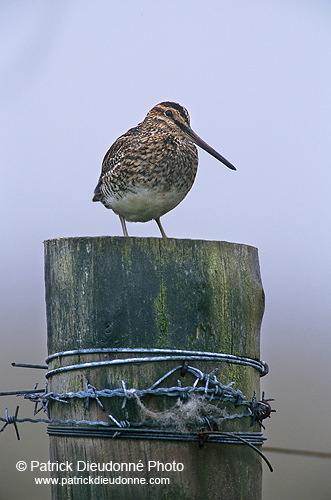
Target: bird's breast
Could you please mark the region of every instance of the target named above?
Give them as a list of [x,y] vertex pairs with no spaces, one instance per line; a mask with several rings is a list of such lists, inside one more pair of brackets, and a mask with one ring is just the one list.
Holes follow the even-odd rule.
[[180,203],[192,187],[196,174],[198,162],[197,150],[194,144],[180,141],[169,136],[153,137],[140,135],[138,140],[137,136],[131,141],[126,141],[116,154],[107,154],[104,160],[102,173],[97,188],[97,201],[101,201],[107,208],[111,208],[116,213],[122,215],[129,221],[143,222],[160,217],[174,208]]
[[157,188],[152,188],[140,186],[134,188],[128,189],[120,193],[115,193],[107,199],[105,204],[116,213],[124,216],[127,221],[138,222],[146,222],[150,220],[158,218],[165,214],[177,206],[183,199],[186,195],[186,191],[178,191],[176,188],[165,191]]

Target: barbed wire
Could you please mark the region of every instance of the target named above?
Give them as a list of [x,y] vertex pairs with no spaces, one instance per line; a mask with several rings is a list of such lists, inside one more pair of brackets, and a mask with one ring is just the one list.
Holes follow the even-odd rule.
[[[198,441],[200,446],[205,445],[207,441],[214,442],[237,443],[246,444],[254,449],[266,462],[272,471],[272,467],[269,462],[255,445],[261,446],[264,439],[261,433],[239,433],[216,431],[212,428],[221,421],[251,417],[251,424],[258,422],[260,426],[264,428],[261,421],[270,416],[271,408],[269,402],[273,399],[265,399],[263,392],[261,401],[257,400],[255,392],[249,402],[241,390],[233,388],[234,382],[224,385],[216,378],[217,368],[208,373],[204,373],[199,369],[188,364],[188,360],[184,360],[182,364],[170,369],[147,389],[127,388],[125,380],[121,380],[121,387],[111,389],[107,388],[99,390],[86,379],[84,389],[76,392],[57,393],[49,390],[47,381],[44,390],[38,389],[36,384],[33,390],[9,391],[0,394],[22,396],[35,404],[34,416],[43,410],[48,418],[18,418],[19,406],[17,406],[15,414],[10,416],[7,408],[5,408],[5,417],[0,419],[4,424],[0,430],[1,433],[10,425],[14,426],[17,439],[20,439],[18,424],[24,422],[37,423],[42,422],[48,424],[48,434],[53,435],[100,435],[100,427],[104,429],[107,437],[123,437],[153,439],[189,440]],[[198,401],[200,406],[193,407],[196,412],[193,423],[201,429],[194,432],[177,432],[173,429],[169,430],[164,430],[173,426],[171,419],[167,421],[151,421],[133,422],[129,421],[126,406],[129,400],[135,401],[148,416],[162,415],[166,412],[156,413],[151,412],[145,408],[140,400],[147,396],[176,398],[177,402],[187,406],[189,402]],[[49,405],[54,402],[66,404],[73,399],[80,399],[85,401],[85,409],[89,408],[91,400],[95,401],[104,412],[106,409],[100,398],[115,398],[122,398],[121,410],[126,411],[127,419],[118,421],[113,415],[108,414],[109,421],[98,421],[50,418]],[[226,403],[232,403],[235,407],[245,407],[244,411],[231,414],[225,413],[209,414],[211,401]],[[191,385],[183,387],[181,381],[177,379],[177,386],[163,387],[161,383],[178,371],[182,377],[189,373],[196,379]],[[30,365],[15,362],[14,366],[20,366],[32,368],[45,368],[41,365]],[[201,401],[207,411],[201,414]],[[175,415],[170,409],[170,418]]]
[[[263,427],[261,420],[270,416],[271,408],[269,402],[273,399],[265,399],[263,392],[261,401],[257,401],[255,392],[250,402],[246,400],[246,396],[239,390],[232,389],[234,382],[225,385],[218,381],[216,376],[217,368],[207,374],[195,367],[185,364],[174,367],[146,389],[127,388],[124,380],[121,381],[122,388],[96,390],[86,378],[84,390],[73,392],[61,393],[49,392],[47,382],[43,392],[35,386],[33,390],[19,391],[12,391],[15,395],[22,396],[35,404],[34,415],[43,410],[48,418],[47,423],[50,423],[49,404],[54,401],[66,404],[72,399],[84,399],[86,410],[89,406],[92,399],[105,411],[105,407],[99,398],[109,398],[118,397],[123,399],[121,409],[125,411],[128,400],[139,400],[147,396],[164,396],[171,397],[184,402],[195,397],[205,400],[209,403],[214,400],[226,403],[233,403],[235,407],[245,407],[245,412],[221,415],[222,420],[230,420],[238,418],[251,417],[252,423],[256,421]],[[182,387],[181,381],[177,380],[177,386],[167,387],[160,387],[161,383],[176,372],[180,371],[182,376],[189,372],[196,378],[191,386]],[[11,417],[11,421],[6,414],[5,419],[1,419],[5,424],[1,430],[5,428],[9,423],[18,422],[17,418]],[[59,421],[58,423],[88,423],[88,421],[70,421]],[[98,425],[110,425],[104,422]],[[117,423],[113,416],[109,417]],[[41,422],[46,419],[37,419]],[[199,382],[203,386],[198,386]],[[6,391],[6,395],[11,394]]]
[[[16,432],[17,439],[20,440],[17,424],[25,422],[35,423],[42,422],[52,424],[54,423],[67,424],[71,423],[77,425],[83,424],[90,426],[103,426],[107,428],[107,435],[100,436],[100,431],[97,437],[110,437],[115,438],[119,437],[156,439],[165,439],[185,441],[198,441],[200,447],[204,446],[208,441],[217,443],[236,444],[244,444],[250,447],[261,456],[268,466],[271,472],[273,471],[271,464],[265,456],[255,445],[261,446],[264,439],[260,433],[228,432],[220,431],[206,431],[187,434],[162,431],[158,430],[154,433],[145,429],[141,429],[138,433],[136,429],[132,434],[130,427],[154,427],[156,426],[148,422],[131,423],[127,421],[118,422],[112,415],[107,415],[119,426],[115,429],[105,422],[101,421],[75,420],[69,419],[65,420],[57,419],[45,419],[41,418],[35,419],[28,418],[18,419],[19,406],[17,406],[15,415],[9,417],[8,408],[5,409],[5,418],[0,417],[0,421],[5,422],[4,426],[0,430],[1,433],[8,425],[13,424]],[[91,433],[91,428],[87,432],[76,427],[72,428],[67,426],[63,428],[56,426],[48,426],[48,434],[53,435],[94,437],[95,433]]]
[[[68,403],[68,400],[75,398],[85,400],[85,407],[88,408],[91,400],[95,400],[100,407],[105,410],[100,398],[111,398],[116,397],[123,398],[122,411],[126,408],[127,401],[131,399],[142,398],[149,396],[164,396],[176,398],[185,401],[194,396],[203,398],[210,402],[214,400],[225,402],[233,403],[235,407],[243,406],[247,408],[244,412],[224,416],[223,419],[230,419],[248,417],[252,417],[252,421],[258,421],[262,426],[261,422],[266,416],[270,416],[270,406],[268,402],[273,399],[265,399],[263,393],[261,401],[257,401],[255,392],[250,402],[246,400],[246,396],[238,389],[233,389],[234,381],[224,386],[216,377],[217,368],[207,375],[197,368],[184,364],[173,368],[160,378],[147,389],[139,389],[133,388],[127,389],[125,381],[121,381],[122,388],[98,390],[86,380],[84,390],[73,392],[62,393],[48,392],[48,385],[47,382],[44,393],[40,394],[40,391],[26,391],[16,392],[15,390],[16,395],[21,395],[35,403],[35,414],[42,410],[49,416],[49,404],[53,401],[64,403]],[[183,372],[192,374],[195,378],[194,384],[183,388],[180,380],[177,381],[177,386],[167,387],[159,387],[161,383],[177,371],[180,371],[183,377]],[[204,385],[198,387],[199,383]]]
[[[202,445],[206,442],[240,443],[238,436],[252,445],[262,446],[264,438],[261,433],[256,432],[248,433],[236,433],[207,430],[187,435],[167,431],[153,430],[158,424],[147,422],[130,422],[126,420],[117,420],[112,415],[108,415],[110,421],[96,421],[67,419],[67,420],[44,418],[18,418],[19,406],[16,407],[15,415],[9,416],[8,408],[5,408],[5,418],[0,417],[0,422],[4,422],[1,432],[11,423],[14,427],[17,439],[20,439],[18,428],[18,423],[38,423],[42,422],[48,424],[48,433],[52,435],[56,434],[78,436],[87,436],[93,430],[94,434],[103,437],[134,437],[133,431],[140,437],[152,436],[156,439],[167,438],[185,440],[198,440]],[[122,381],[122,388],[115,389],[113,394],[105,394],[106,389],[99,391],[86,381],[84,391],[79,391],[75,393],[57,394],[49,392],[47,382],[44,389],[37,389],[38,383],[32,390],[20,390],[0,392],[0,396],[7,396],[12,395],[21,396],[35,403],[34,416],[42,410],[46,411],[51,400],[67,403],[72,397],[86,398],[87,408],[91,399],[95,399],[98,404],[103,407],[99,398],[103,397],[126,396],[126,400],[133,396],[135,389],[126,389],[125,381]],[[260,421],[270,416],[273,411],[269,402],[274,399],[265,399],[262,392],[262,401],[257,401],[255,393],[251,401],[245,401],[241,391],[233,391],[232,396],[232,402],[248,405],[249,409],[241,414],[228,415],[227,419],[236,418],[252,417],[252,421],[259,421],[261,428],[265,428]],[[331,453],[263,446],[265,451],[272,452],[322,458],[331,458]],[[199,387],[200,395],[214,399],[218,399],[220,388],[212,390],[209,386],[214,370],[209,376],[204,373],[207,391],[203,388]],[[159,388],[157,392],[153,393],[153,389],[168,376],[169,372],[148,388],[142,396],[148,395],[147,391],[155,395],[170,395],[169,388]],[[173,388],[172,396],[184,399],[190,397],[190,393],[186,394],[186,388],[182,388],[179,381],[179,385]],[[41,369],[48,369],[47,365],[20,363],[12,363],[12,366],[17,367]],[[93,349],[68,351],[51,355],[50,359],[62,355],[69,355],[77,353],[101,351]],[[261,362],[261,376],[265,375],[268,370],[266,362]],[[127,352],[127,349],[104,349],[103,351]],[[185,374],[187,360],[181,367],[181,375]],[[206,425],[210,428],[211,422],[204,416]],[[222,387],[227,390],[231,389],[232,383]],[[51,424],[65,424],[65,428],[59,425],[53,426]],[[80,427],[69,427],[70,423]],[[114,422],[117,427],[111,427]],[[87,425],[88,429],[81,427]],[[145,351],[139,348],[139,352]],[[229,361],[225,357],[224,361]],[[180,368],[176,367],[174,371]]]

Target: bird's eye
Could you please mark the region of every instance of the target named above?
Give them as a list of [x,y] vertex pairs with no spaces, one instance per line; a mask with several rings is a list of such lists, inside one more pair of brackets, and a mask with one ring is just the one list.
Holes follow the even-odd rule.
[[171,110],[167,110],[165,113],[167,116],[172,117],[173,117],[173,112]]

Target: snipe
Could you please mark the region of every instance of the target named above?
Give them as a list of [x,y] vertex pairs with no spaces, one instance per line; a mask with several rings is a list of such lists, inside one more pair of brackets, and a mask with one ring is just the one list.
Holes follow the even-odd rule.
[[171,102],[162,102],[153,107],[142,122],[118,138],[109,149],[104,158],[102,165],[102,171],[94,193],[93,201],[99,201],[119,215],[124,235],[128,236],[126,221],[139,222],[145,222],[154,219],[158,225],[163,238],[167,238],[159,218],[176,207],[185,197],[193,185],[197,170],[198,162],[198,154],[195,144],[199,146],[231,169],[236,170],[234,166],[199,137],[191,128],[189,115],[186,109],[177,103]]

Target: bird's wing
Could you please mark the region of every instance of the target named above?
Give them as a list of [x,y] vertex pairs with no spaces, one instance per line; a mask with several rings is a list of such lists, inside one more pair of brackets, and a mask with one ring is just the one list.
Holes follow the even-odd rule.
[[112,145],[107,152],[103,160],[102,166],[101,177],[111,169],[116,163],[123,147],[127,144],[129,138],[137,135],[137,130],[138,126],[130,129],[124,134],[117,139]]
[[138,126],[130,129],[124,134],[117,139],[111,146],[107,152],[103,160],[101,174],[97,185],[94,191],[93,201],[101,201],[103,196],[101,191],[101,187],[103,183],[103,179],[105,175],[111,171],[119,162],[119,160],[128,142],[128,138],[138,135]]

